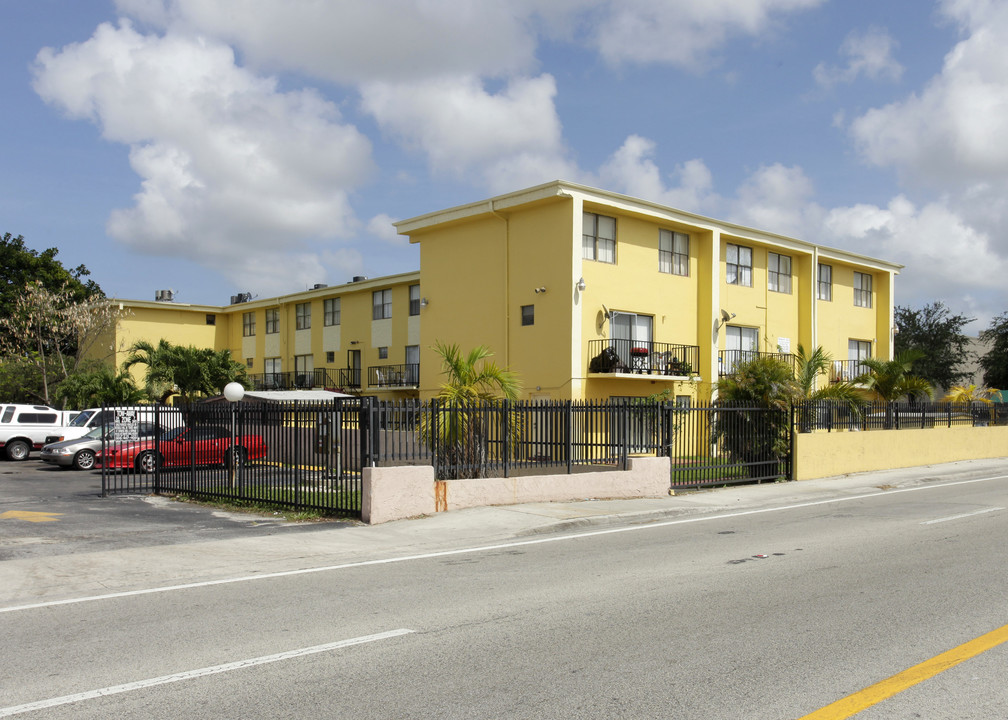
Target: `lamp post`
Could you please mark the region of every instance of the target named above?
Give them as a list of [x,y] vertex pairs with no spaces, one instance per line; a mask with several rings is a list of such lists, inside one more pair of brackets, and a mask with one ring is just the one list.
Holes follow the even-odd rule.
[[232,443],[229,450],[230,454],[230,466],[231,484],[233,490],[236,485],[236,467],[239,456],[236,450],[236,411],[237,403],[242,400],[245,390],[244,386],[237,382],[231,382],[225,386],[223,392],[225,399],[229,402],[231,410],[231,439]]

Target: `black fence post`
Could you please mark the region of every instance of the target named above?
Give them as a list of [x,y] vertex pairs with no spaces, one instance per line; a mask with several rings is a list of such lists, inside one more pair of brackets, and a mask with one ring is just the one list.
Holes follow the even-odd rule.
[[502,412],[501,425],[502,429],[503,475],[505,478],[509,477],[510,439],[510,401],[506,397],[501,404]]

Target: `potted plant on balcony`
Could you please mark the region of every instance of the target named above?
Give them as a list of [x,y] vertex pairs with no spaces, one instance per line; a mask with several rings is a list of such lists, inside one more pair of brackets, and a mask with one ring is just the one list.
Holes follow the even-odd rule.
[[647,361],[651,351],[646,347],[640,346],[633,346],[630,350],[632,369],[641,374],[646,369],[649,363]]

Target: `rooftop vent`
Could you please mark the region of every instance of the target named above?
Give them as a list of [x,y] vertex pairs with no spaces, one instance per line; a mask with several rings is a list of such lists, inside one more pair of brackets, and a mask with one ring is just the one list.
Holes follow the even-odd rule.
[[353,276],[352,282],[359,282],[364,281],[368,279],[366,276]]
[[155,290],[155,302],[172,302],[174,298],[174,290],[168,289],[164,289],[160,290]]
[[313,290],[317,290],[319,289],[326,288],[328,284],[322,283],[317,283],[313,285]]
[[248,302],[250,301],[252,297],[251,293],[240,293],[232,296],[231,295],[230,304],[238,304]]

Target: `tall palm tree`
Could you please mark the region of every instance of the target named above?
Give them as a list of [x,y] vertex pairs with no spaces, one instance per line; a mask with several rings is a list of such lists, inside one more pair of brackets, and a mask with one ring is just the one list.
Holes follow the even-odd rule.
[[[502,404],[503,400],[516,400],[520,392],[520,385],[515,374],[496,365],[490,358],[492,354],[486,346],[478,346],[464,355],[457,345],[437,342],[434,349],[442,360],[442,374],[446,377],[436,397],[436,404],[432,411],[422,416],[421,435],[438,456],[443,474],[459,477],[482,477],[488,457],[486,443],[488,431],[486,410]],[[507,413],[505,420],[509,425],[510,436],[514,437],[520,426],[515,416]]]
[[124,405],[135,405],[148,400],[147,394],[136,386],[130,373],[126,371],[115,372],[108,365],[102,364],[92,369],[74,373],[58,384],[54,390],[54,395],[57,399],[64,400],[69,406],[81,409],[101,406],[105,404]]

